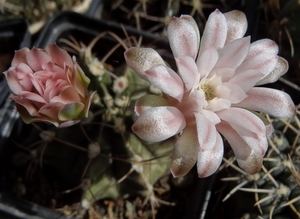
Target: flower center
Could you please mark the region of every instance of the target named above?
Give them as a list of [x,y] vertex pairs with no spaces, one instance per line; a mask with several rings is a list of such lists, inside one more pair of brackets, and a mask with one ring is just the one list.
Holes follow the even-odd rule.
[[203,91],[205,96],[206,101],[208,101],[214,99],[216,96],[215,92],[212,86],[208,84],[204,83],[200,85],[200,87]]

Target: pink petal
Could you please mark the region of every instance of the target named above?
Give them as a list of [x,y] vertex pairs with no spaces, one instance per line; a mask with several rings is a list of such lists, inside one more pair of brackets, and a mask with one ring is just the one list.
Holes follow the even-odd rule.
[[229,68],[235,68],[239,66],[244,60],[248,53],[250,45],[250,37],[246,37],[239,39],[235,40],[230,43],[226,44],[219,52],[219,57],[218,61],[215,66],[215,68],[220,68],[224,67]]
[[66,65],[70,67],[73,67],[73,61],[70,55],[64,50],[59,47],[58,47],[56,43],[49,45],[45,48],[46,51],[52,59],[52,62],[61,67],[64,68],[64,65]]
[[26,56],[30,50],[29,48],[25,47],[19,50],[15,51],[15,54],[11,64],[12,67],[16,67],[18,65],[22,63],[27,64],[27,61]]
[[184,56],[186,57],[177,58],[176,61],[178,69],[179,75],[181,76],[182,80],[184,83],[187,90],[188,91],[199,84],[200,76],[198,69],[194,60],[194,59],[188,56]]
[[236,105],[236,106],[265,113],[269,114],[275,117],[284,118],[290,118],[295,115],[296,112],[294,103],[288,94],[282,91],[276,90],[277,89],[265,88],[256,87],[247,92],[248,97],[241,102],[237,104]]
[[263,156],[266,151],[268,146],[266,135],[266,129],[265,125],[261,119],[254,114],[247,110],[240,108],[231,107],[230,109],[227,109],[216,112],[220,119],[228,122],[231,127],[237,132],[246,143],[252,147],[256,147],[256,149],[260,151]]
[[279,49],[278,50],[278,46],[273,40],[267,39],[260,39],[262,40],[258,40],[252,43],[251,43],[249,51],[247,57],[244,59],[246,60],[254,57],[264,53],[269,53],[275,55],[277,54]]
[[42,103],[46,103],[46,102],[44,98],[38,94],[27,91],[22,91],[18,96],[24,99],[26,99],[36,102]]
[[208,75],[214,67],[217,62],[219,57],[218,54],[217,50],[214,48],[209,48],[206,50],[198,57],[196,62],[198,67],[198,71],[200,75],[201,79],[202,78]]
[[32,74],[32,70],[25,64],[20,64],[20,67],[11,67],[6,71],[4,73],[5,76],[9,87],[12,93],[16,95],[17,95],[22,91],[26,89],[31,90],[32,90],[33,87],[32,84],[27,76],[28,74]]
[[[22,107],[24,109],[22,109],[23,113],[19,111],[20,115],[23,117],[25,114],[25,117],[29,117],[26,115],[29,114],[31,116],[37,116],[38,114],[36,107],[37,108],[34,104],[33,104],[31,100],[22,98],[23,97],[15,96],[11,96],[10,98],[14,100],[17,104],[15,105],[19,106],[18,105]],[[17,106],[18,110],[20,109]],[[25,123],[29,123],[29,120],[28,122]],[[26,110],[24,110],[25,107]]]
[[155,66],[160,65],[165,65],[164,61],[161,57],[154,49],[150,48],[142,48],[132,47],[127,50],[126,50],[124,54],[127,65],[131,68],[142,78],[146,80],[147,80],[147,78],[144,74],[144,72]]
[[[45,72],[49,72],[50,76],[51,74],[54,79],[60,79],[58,78],[63,79],[61,78],[65,79],[66,79],[64,73],[65,72],[64,67],[60,67],[56,65],[53,63],[50,62],[42,66]],[[48,78],[50,77],[48,76],[47,76]]]
[[51,62],[51,58],[44,50],[40,49],[33,48],[30,52],[29,51],[26,57],[28,65],[32,68],[33,71],[38,71],[43,70],[42,67],[44,65],[48,63],[49,62]]
[[277,64],[273,70],[267,75],[259,81],[258,81],[256,85],[262,85],[264,84],[276,82],[278,79],[288,71],[289,66],[287,61],[281,57],[278,57],[278,61]]
[[253,88],[260,79],[262,78],[263,74],[256,70],[246,70],[248,71],[241,72],[241,73],[236,75],[231,79],[227,82],[232,83],[233,83],[239,86],[243,89],[244,92],[246,92]]
[[176,177],[184,176],[185,175],[190,171],[197,161],[197,155],[200,149],[198,141],[196,128],[194,126],[190,127],[186,127],[183,131],[176,143],[173,152],[170,169],[173,176]]
[[62,122],[60,120],[59,122],[58,115],[59,113],[62,108],[63,108],[64,104],[56,102],[57,103],[50,103],[45,105],[39,109],[39,114],[42,114],[44,117],[43,121],[44,121],[46,117],[50,122],[51,120],[53,125],[58,126],[58,123]]
[[259,171],[262,165],[262,160],[263,156],[261,153],[261,149],[257,148],[255,144],[251,145],[248,145],[242,138],[228,123],[223,121],[216,126],[218,131],[224,136],[231,146],[234,152],[240,167],[250,174],[254,174]]
[[210,48],[219,49],[223,47],[225,43],[227,35],[227,25],[225,16],[217,9],[208,17],[208,18],[205,29],[204,30],[200,47],[199,56],[201,56],[203,52]]
[[198,154],[197,165],[198,177],[202,177],[201,178],[210,176],[211,175],[216,172],[220,165],[222,161],[224,151],[223,142],[221,137],[219,133],[216,133],[216,140],[215,145],[211,148],[207,149],[209,148],[202,147],[200,152]]
[[48,94],[52,96],[49,97],[50,101],[51,102],[59,102],[65,104],[67,104],[73,102],[80,102],[81,100],[80,96],[79,95],[76,91],[74,87],[70,86],[67,86],[60,90],[52,91],[55,93],[53,94]]
[[244,13],[238,10],[234,10],[223,14],[226,16],[227,28],[228,28],[227,32],[227,36],[226,43],[228,43],[239,38],[242,38],[245,34],[246,33],[248,24],[247,23],[247,19]]
[[157,142],[165,140],[177,134],[184,129],[186,124],[185,119],[181,112],[177,108],[173,107],[165,106],[160,107],[154,107],[149,109],[139,116],[135,123],[133,124],[132,129],[138,136],[144,140],[152,142]]
[[192,24],[191,25],[192,19],[186,20],[188,19],[184,19],[173,17],[172,17],[168,25],[167,30],[169,42],[174,56],[176,58],[183,56],[189,56],[194,59],[196,58],[199,46],[199,32],[198,28],[194,28],[197,26]]
[[260,72],[264,75],[267,75],[271,73],[274,69],[278,61],[278,56],[270,53],[264,53],[247,60],[240,65],[236,70],[236,75],[244,71],[251,70],[256,70]]
[[182,99],[184,92],[184,86],[182,80],[177,73],[174,72],[171,68],[161,65],[153,67],[152,68],[144,72],[149,82],[158,88],[163,92],[176,99],[180,102]]
[[153,107],[162,106],[168,106],[169,104],[169,103],[165,98],[155,95],[145,95],[138,99],[135,104],[135,108],[134,110],[138,116],[140,115],[147,110]]

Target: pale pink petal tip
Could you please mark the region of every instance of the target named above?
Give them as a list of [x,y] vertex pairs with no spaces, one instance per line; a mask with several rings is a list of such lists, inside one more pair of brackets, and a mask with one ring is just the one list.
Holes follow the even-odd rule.
[[157,142],[165,140],[177,134],[183,130],[186,124],[185,119],[183,115],[177,108],[173,107],[166,107],[155,107],[147,110],[138,117],[137,121],[133,124],[132,129],[138,136],[144,140],[152,142]]

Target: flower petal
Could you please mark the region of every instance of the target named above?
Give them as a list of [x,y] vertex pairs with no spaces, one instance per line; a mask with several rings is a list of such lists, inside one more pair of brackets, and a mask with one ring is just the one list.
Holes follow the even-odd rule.
[[82,112],[84,108],[84,104],[80,102],[74,102],[72,103],[64,104],[64,106],[60,111],[58,115],[59,120],[64,121],[73,120],[77,120],[79,119]]
[[154,107],[150,109],[141,114],[133,125],[132,129],[138,136],[144,140],[152,142],[157,142],[165,140],[172,136],[177,134],[184,129],[186,124],[185,119],[181,112],[177,108],[173,107],[165,106],[159,107]]
[[229,96],[228,96],[227,100],[229,100],[232,104],[241,102],[241,101],[247,97],[247,95],[241,87],[241,86],[234,83],[226,82],[222,84],[224,85],[222,86],[227,86],[230,90]]
[[[33,105],[31,100],[25,99],[21,97],[17,96],[11,96],[10,98],[14,100],[16,103],[17,108],[20,109],[18,108],[22,109],[21,112],[19,112],[22,118],[24,117],[24,116],[28,118],[30,116],[37,116],[38,114],[38,112],[35,106],[36,105]],[[30,121],[26,122],[27,123]]]
[[252,175],[256,173],[261,169],[263,161],[263,156],[259,150],[252,149],[251,153],[247,159],[245,160],[236,159],[240,167],[247,172],[247,173]]
[[163,106],[169,106],[169,102],[164,98],[156,95],[145,95],[138,99],[135,104],[135,110],[134,108],[135,113],[139,116],[140,115],[147,110],[154,107]]
[[127,50],[126,50],[124,54],[127,65],[131,68],[142,78],[146,80],[147,80],[147,78],[144,74],[144,72],[155,66],[160,65],[164,65],[165,67],[165,63],[164,61],[161,57],[154,49],[150,48],[142,48],[132,47]]
[[168,25],[167,30],[169,42],[174,56],[176,58],[183,56],[189,56],[193,58],[194,59],[196,58],[199,46],[199,32],[198,28],[194,28],[197,26],[190,23],[194,20],[192,19],[188,19],[190,20],[173,17],[172,17]]
[[202,177],[201,178],[210,176],[211,175],[216,172],[220,165],[222,161],[224,151],[223,142],[223,141],[219,133],[216,133],[216,140],[215,145],[211,148],[201,147],[201,151],[198,154],[197,165],[198,177]]
[[27,53],[31,50],[29,48],[25,47],[19,50],[15,51],[15,54],[11,64],[11,67],[15,67],[20,64],[22,63],[27,64],[27,60],[26,57]]
[[176,143],[173,152],[171,163],[171,172],[174,177],[178,177],[186,175],[191,169],[195,164],[197,161],[197,155],[200,149],[198,140],[197,135],[196,127],[192,126],[193,127],[186,127],[183,131]]
[[241,38],[245,35],[248,26],[247,19],[244,13],[238,10],[234,10],[223,14],[226,16],[227,28],[227,36],[226,43],[228,43],[239,38]]
[[186,57],[177,58],[176,61],[178,69],[179,74],[183,81],[187,90],[188,91],[199,84],[200,76],[197,66],[193,58],[192,58],[188,56],[184,56]]
[[225,43],[227,35],[227,25],[225,16],[217,9],[208,17],[208,19],[203,34],[201,41],[199,53],[198,57],[199,56],[201,56],[203,52],[210,48],[219,49],[223,47]]
[[295,106],[290,96],[286,93],[285,92],[274,89],[268,88],[256,87],[247,92],[248,97],[246,98],[241,102],[235,105],[236,106],[265,113],[269,114],[276,117],[283,118],[289,118],[295,115],[296,111]]
[[235,40],[230,43],[226,44],[223,48],[219,50],[219,57],[218,61],[215,66],[215,68],[220,68],[224,67],[229,68],[235,68],[239,66],[244,60],[248,53],[250,45],[250,37],[246,37],[239,39]]
[[200,113],[194,113],[196,120],[197,131],[198,137],[198,141],[202,152],[203,147],[205,150],[209,150],[211,149],[215,146],[216,142],[217,131],[216,130],[215,125],[202,114]]
[[257,149],[255,144],[251,145],[251,146],[246,143],[236,131],[227,122],[223,121],[221,123],[217,124],[217,130],[224,136],[231,146],[234,152],[240,167],[250,174],[254,174],[259,171],[262,165],[263,155],[262,156],[261,151],[258,147]]
[[201,78],[206,77],[211,71],[214,67],[218,60],[219,56],[217,50],[214,48],[209,48],[203,52],[197,59],[196,63],[198,67],[198,71],[200,75]]
[[276,66],[278,61],[278,56],[274,54],[270,53],[263,53],[254,57],[243,62],[236,70],[236,75],[244,71],[251,70],[256,70],[262,73],[264,76],[270,74],[270,72],[272,72]]
[[260,39],[262,40],[253,41],[255,42],[251,43],[247,57],[244,59],[247,60],[254,57],[264,53],[268,53],[276,55],[277,54],[279,50],[278,46],[273,40],[267,39]]
[[150,83],[158,88],[163,92],[176,99],[181,102],[184,92],[184,86],[182,81],[178,74],[174,72],[171,68],[161,65],[157,66],[155,66],[145,72],[145,75]]
[[53,62],[59,66],[63,68],[64,68],[65,64],[66,65],[70,67],[73,67],[74,64],[72,59],[68,52],[64,50],[59,47],[58,47],[56,43],[49,45],[45,48],[45,49],[48,54],[49,54],[52,59],[52,63]]
[[255,149],[259,150],[263,156],[266,151],[268,146],[266,135],[266,129],[265,125],[261,119],[254,114],[246,110],[241,108],[231,107],[232,108],[222,110],[218,112],[216,112],[220,119],[228,122],[231,127],[237,132],[246,143],[252,147],[256,147]]
[[236,75],[227,82],[232,83],[233,83],[241,87],[245,93],[246,92],[250,90],[250,89],[254,87],[261,77],[262,79],[263,74],[260,72],[256,70],[249,70],[245,71],[240,73],[241,74]]
[[259,81],[258,81],[256,85],[262,85],[264,84],[276,82],[279,78],[287,72],[289,67],[288,63],[284,58],[280,57],[278,57],[278,61],[277,64],[273,70],[267,75]]
[[28,65],[31,67],[33,71],[38,71],[43,70],[42,67],[43,65],[49,63],[47,62],[51,62],[51,58],[44,50],[40,49],[33,48],[32,50],[27,53],[26,57]]

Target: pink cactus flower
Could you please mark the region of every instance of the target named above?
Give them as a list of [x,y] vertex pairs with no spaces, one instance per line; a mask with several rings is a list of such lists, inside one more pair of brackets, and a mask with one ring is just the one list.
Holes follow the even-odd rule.
[[136,102],[135,111],[138,117],[132,128],[139,137],[147,141],[156,142],[164,140],[176,135],[178,139],[175,145],[171,162],[171,171],[174,177],[183,176],[197,163],[198,177],[206,177],[214,173],[222,162],[223,152],[223,141],[221,134],[230,144],[235,154],[239,166],[249,174],[253,174],[260,170],[265,152],[268,146],[267,137],[272,131],[272,126],[261,119],[257,112],[267,113],[276,117],[288,118],[295,114],[295,106],[289,95],[279,90],[254,86],[274,82],[288,70],[288,64],[285,59],[278,56],[278,45],[270,39],[263,39],[250,43],[250,36],[244,37],[247,27],[247,21],[244,13],[236,10],[224,14],[216,9],[209,17],[200,42],[200,34],[196,23],[191,16],[183,15],[179,18],[171,18],[167,31],[170,44],[177,66],[177,73],[167,66],[159,54],[151,48],[130,48],[124,53],[127,64],[141,77],[161,89],[163,96],[147,95],[142,97]]
[[88,116],[88,112],[93,94],[89,95],[87,88],[90,82],[78,64],[72,60],[71,56],[65,51],[60,48],[55,44],[47,46],[45,50],[34,48],[31,50],[24,48],[15,52],[15,55],[11,66],[4,74],[10,89],[13,94],[11,97],[16,103],[17,109],[25,123],[40,121],[52,124],[58,127],[66,127],[77,123],[83,118]]

